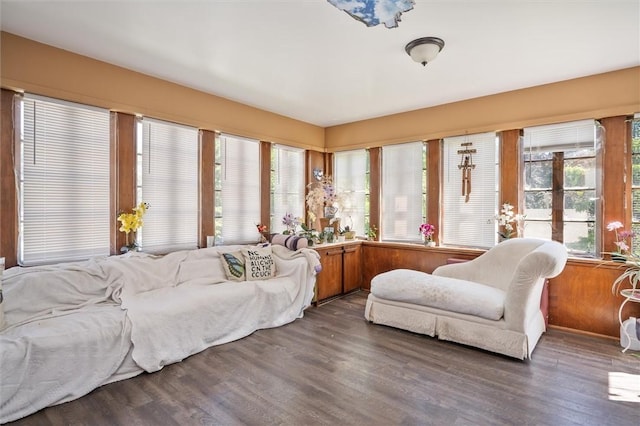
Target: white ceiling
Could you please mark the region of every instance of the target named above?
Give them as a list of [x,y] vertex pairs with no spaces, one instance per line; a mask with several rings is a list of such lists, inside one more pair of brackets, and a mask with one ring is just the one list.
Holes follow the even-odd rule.
[[[414,9],[403,14],[398,28],[367,27],[323,0],[100,0],[70,1],[0,0],[1,26],[2,30],[273,112],[321,126],[328,126],[640,65],[640,0],[417,0]],[[412,61],[403,48],[410,40],[427,36],[441,37],[447,43],[436,60],[424,67]]]

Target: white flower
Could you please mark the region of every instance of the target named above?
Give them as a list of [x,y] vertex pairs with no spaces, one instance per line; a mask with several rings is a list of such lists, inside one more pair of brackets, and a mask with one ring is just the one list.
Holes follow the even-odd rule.
[[607,230],[610,231],[614,231],[614,230],[622,228],[624,225],[619,221],[615,221],[610,223],[607,225]]

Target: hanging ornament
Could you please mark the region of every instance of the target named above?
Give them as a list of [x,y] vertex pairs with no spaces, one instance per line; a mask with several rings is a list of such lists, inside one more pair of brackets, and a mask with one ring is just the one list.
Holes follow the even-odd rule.
[[475,165],[473,161],[472,155],[476,153],[476,149],[469,148],[472,146],[472,142],[466,142],[461,144],[462,149],[461,149],[456,152],[461,156],[461,160],[458,166],[462,173],[462,194],[465,198],[465,203],[469,201],[471,190],[471,170],[475,169]]

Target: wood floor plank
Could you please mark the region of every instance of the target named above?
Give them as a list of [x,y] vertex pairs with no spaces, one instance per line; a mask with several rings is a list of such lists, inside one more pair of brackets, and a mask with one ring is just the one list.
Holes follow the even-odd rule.
[[[530,361],[521,361],[473,348],[367,322],[363,317],[366,293],[356,293],[306,311],[304,318],[282,327],[259,331],[239,341],[211,348],[153,374],[147,374],[101,387],[79,400],[46,409],[19,421],[14,425],[263,425],[536,425],[640,425],[640,358],[622,352],[616,341],[555,330],[545,332]],[[610,373],[627,373],[627,385],[635,395],[635,402],[613,401],[609,395],[626,391],[611,389]]]

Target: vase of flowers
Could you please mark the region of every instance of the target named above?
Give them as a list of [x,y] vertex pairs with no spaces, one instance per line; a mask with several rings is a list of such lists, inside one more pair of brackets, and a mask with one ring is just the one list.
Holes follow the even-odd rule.
[[[509,239],[516,236],[521,238],[524,228],[524,221],[527,215],[517,214],[513,211],[514,207],[508,203],[503,204],[499,215],[496,215],[495,219],[501,229],[497,232],[501,240]],[[514,235],[514,224],[516,232]]]
[[631,241],[635,235],[632,231],[623,230],[623,224],[618,221],[612,221],[607,226],[607,230],[615,233],[615,240],[614,244],[616,247],[616,251],[610,253],[612,260],[620,262],[626,262],[630,254],[630,249]]
[[339,197],[336,191],[330,176],[324,176],[318,181],[310,183],[307,187],[309,190],[306,196],[306,202],[308,210],[308,214],[311,221],[314,222],[319,218],[323,217],[329,219],[334,219],[338,209],[337,204],[339,204]]
[[286,213],[282,219],[282,224],[285,225],[286,229],[282,234],[294,235],[296,234],[296,230],[299,225],[303,222],[302,218],[295,217],[290,213]]
[[367,224],[366,226],[365,233],[368,241],[375,241],[377,237],[377,229],[375,225],[371,225]]
[[135,233],[144,225],[143,218],[149,206],[146,202],[141,202],[140,204],[133,208],[131,213],[125,213],[123,212],[118,215],[117,220],[121,223],[119,230],[120,231],[125,233],[125,245],[119,250],[123,253],[130,251],[140,251],[141,248],[136,240],[136,236]]
[[256,224],[257,229],[260,234],[260,238],[259,243],[265,243],[269,242],[269,238],[270,236],[269,234],[267,225],[261,224]]
[[614,282],[612,286],[612,292],[615,294],[619,292],[622,284],[627,280],[631,285],[631,291],[634,292],[639,289],[640,275],[640,258],[631,253],[631,242],[635,234],[631,231],[623,230],[624,225],[618,221],[614,221],[607,224],[607,230],[615,233],[616,240],[614,243],[617,249],[613,252],[607,252],[611,257],[612,261],[624,264],[627,268]]
[[433,238],[435,231],[435,226],[428,223],[424,223],[419,226],[419,231],[422,237],[424,245],[431,247],[434,247],[436,244]]

